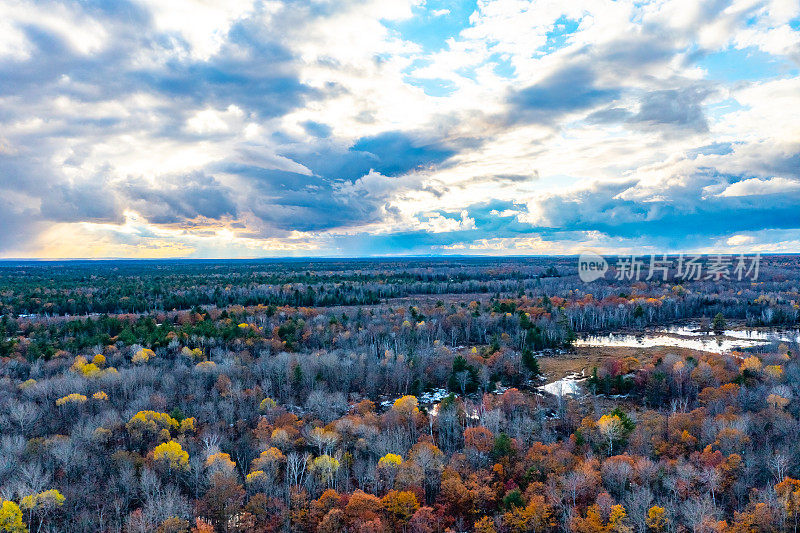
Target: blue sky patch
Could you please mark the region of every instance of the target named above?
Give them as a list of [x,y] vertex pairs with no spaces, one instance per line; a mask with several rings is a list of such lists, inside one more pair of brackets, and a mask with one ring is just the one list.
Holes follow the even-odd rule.
[[434,52],[444,49],[449,38],[458,36],[461,31],[469,26],[469,17],[477,9],[475,0],[450,2],[442,0],[427,1],[424,5],[413,8],[413,16],[408,19],[396,21],[382,21],[386,27],[397,32],[402,39],[419,44],[426,53]]
[[722,51],[709,54],[698,61],[698,65],[706,70],[710,79],[719,80],[728,82],[762,80],[787,75],[797,76],[798,68],[785,60],[763,52],[756,48],[752,47],[743,49],[730,48]]
[[549,53],[566,46],[570,35],[574,34],[577,31],[580,21],[561,16],[553,25],[550,30],[546,33],[547,41],[541,51]]

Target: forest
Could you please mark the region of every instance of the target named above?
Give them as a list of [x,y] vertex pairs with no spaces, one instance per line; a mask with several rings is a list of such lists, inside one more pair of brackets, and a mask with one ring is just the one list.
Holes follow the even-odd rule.
[[[800,359],[796,340],[800,316],[800,256],[762,256],[758,279],[626,279],[613,273],[589,284],[579,280],[575,257],[117,261],[0,261],[0,532],[270,532],[427,533],[462,532],[691,533],[797,532],[800,519]],[[586,346],[586,335],[635,334],[690,323],[692,335],[736,341],[738,332],[790,332],[790,337],[729,350],[661,346]],[[569,370],[582,373],[580,392],[552,394],[543,386],[566,377]]]

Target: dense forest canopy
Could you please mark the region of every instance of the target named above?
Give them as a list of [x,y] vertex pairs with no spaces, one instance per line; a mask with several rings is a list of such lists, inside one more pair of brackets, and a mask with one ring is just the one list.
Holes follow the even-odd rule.
[[[170,532],[191,531],[503,532],[794,531],[800,522],[800,359],[794,342],[775,342],[729,352],[668,348],[573,348],[574,339],[591,332],[634,331],[690,321],[700,333],[724,335],[732,328],[798,328],[800,258],[793,256],[763,256],[758,279],[618,280],[613,274],[589,284],[578,279],[575,258],[421,258],[365,260],[0,262],[0,531]],[[563,377],[564,361],[575,361],[586,377],[580,394],[554,395],[540,391],[543,383]]]

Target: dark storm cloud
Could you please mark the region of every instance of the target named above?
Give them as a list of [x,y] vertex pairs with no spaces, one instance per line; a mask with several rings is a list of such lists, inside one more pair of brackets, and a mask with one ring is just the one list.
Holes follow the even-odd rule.
[[[261,118],[279,116],[300,105],[304,94],[310,93],[309,89],[300,83],[293,73],[283,73],[267,60],[255,65],[250,61],[222,58],[208,62],[171,62],[163,69],[137,72],[130,75],[134,84],[147,87],[177,102],[194,106],[209,105],[215,107],[224,107],[233,104],[256,113]],[[267,57],[280,57],[284,51],[275,44],[275,54]]]
[[508,201],[491,200],[486,202],[475,203],[465,208],[469,217],[475,221],[475,226],[481,230],[484,234],[481,238],[518,236],[537,231],[531,224],[519,222],[515,214],[504,214],[505,211],[516,213],[523,213],[527,211],[526,205]]
[[[0,61],[0,92],[6,95],[19,95],[28,99],[56,94],[69,96],[82,101],[107,100],[142,91],[152,92],[174,99],[175,112],[180,114],[178,103],[222,107],[234,104],[244,107],[262,117],[278,116],[302,104],[303,96],[311,92],[309,88],[300,83],[292,65],[294,57],[279,40],[280,36],[265,30],[252,20],[244,20],[232,26],[220,51],[207,60],[195,59],[186,52],[157,66],[138,68],[136,55],[143,51],[171,53],[189,45],[176,35],[155,32],[149,14],[132,4],[121,2],[117,7],[92,5],[86,8],[113,36],[102,51],[88,55],[77,53],[63,36],[40,26],[29,24],[22,28],[32,47],[32,58],[22,62],[11,59]],[[70,83],[61,83],[66,75]]]
[[[510,94],[508,101],[510,109],[506,121],[512,123],[534,123],[557,125],[560,118],[567,113],[589,112],[586,119],[589,123],[598,124],[626,123],[632,128],[662,131],[670,134],[679,131],[705,132],[709,128],[701,105],[711,92],[708,88],[690,80],[678,78],[669,81],[675,88],[650,90],[644,89],[654,80],[646,74],[650,68],[667,66],[678,51],[668,32],[659,27],[649,27],[645,33],[614,40],[595,47],[584,47],[564,55],[563,64],[550,75],[533,85]],[[626,101],[634,103],[636,111],[632,112],[619,104]]]
[[[94,14],[99,22],[114,36],[101,51],[86,55],[77,52],[64,36],[43,26],[27,24],[20,27],[30,46],[30,59],[20,61],[8,56],[0,61],[0,94],[23,97],[27,103],[56,95],[63,95],[82,101],[100,101],[138,89],[126,81],[126,70],[120,67],[129,61],[131,54],[142,48],[149,48],[154,44],[146,32],[142,32],[137,26],[149,23],[149,15],[131,4],[120,2],[117,10],[95,10]],[[70,83],[60,83],[68,76]]]
[[601,68],[616,67],[625,71],[634,71],[650,65],[668,62],[674,56],[675,48],[673,39],[669,33],[658,27],[651,27],[637,35],[613,40],[598,47],[592,54]]
[[[697,244],[707,243],[709,238],[724,237],[735,233],[765,230],[800,229],[800,214],[795,207],[800,204],[800,192],[794,191],[747,196],[727,197],[705,193],[706,188],[715,186],[720,192],[730,185],[750,178],[723,174],[707,169],[676,185],[646,194],[639,190],[643,186],[634,180],[618,183],[606,183],[563,195],[550,195],[538,202],[536,208],[543,216],[539,223],[520,222],[517,213],[526,214],[528,206],[510,201],[491,200],[466,206],[467,216],[475,221],[475,229],[430,234],[414,231],[385,236],[362,235],[359,239],[363,246],[383,247],[387,250],[417,252],[428,246],[441,246],[456,243],[470,243],[482,239],[527,237],[534,235],[553,242],[585,239],[586,232],[598,233],[613,239],[644,239],[659,246],[679,247],[688,243]],[[445,218],[460,218],[460,212],[443,212],[436,212]]]
[[774,156],[763,162],[763,167],[766,172],[785,175],[800,178],[800,152],[792,154],[782,154]]

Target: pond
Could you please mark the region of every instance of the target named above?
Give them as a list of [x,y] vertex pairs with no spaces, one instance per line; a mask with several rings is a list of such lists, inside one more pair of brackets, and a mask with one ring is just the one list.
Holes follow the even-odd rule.
[[703,331],[695,324],[672,326],[652,330],[648,330],[641,333],[608,333],[596,335],[586,335],[582,336],[574,342],[575,346],[638,347],[643,348],[659,346],[669,346],[680,347],[719,353],[726,353],[734,350],[764,346],[774,342],[797,343],[800,339],[800,332],[796,330],[761,330],[729,329],[718,335],[711,332]]
[[[641,333],[608,333],[592,335],[584,335],[574,342],[574,346],[633,347],[646,348],[660,346],[688,348],[716,353],[725,353],[735,350],[763,346],[779,342],[800,343],[800,330],[775,329],[767,330],[728,329],[718,335],[711,332],[701,330],[699,322],[687,324],[667,326],[645,330]],[[567,395],[578,396],[585,393],[583,383],[588,377],[583,371],[571,373],[560,379],[534,388],[540,393],[546,393],[559,397]],[[450,393],[444,387],[421,394],[418,399],[420,406],[426,408],[432,416],[437,416],[440,401]],[[396,397],[380,402],[381,409],[390,409]],[[505,389],[501,387],[495,390],[495,394],[502,394]],[[475,418],[478,413],[470,412],[468,416]]]
[[585,381],[586,377],[583,372],[579,373],[573,372],[563,378],[536,388],[540,391],[548,393],[558,397],[566,395],[576,395],[581,394],[582,390],[581,382]]

